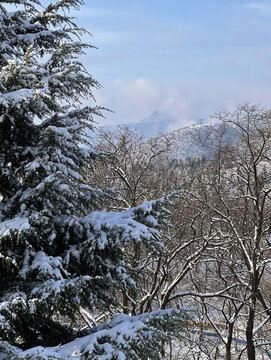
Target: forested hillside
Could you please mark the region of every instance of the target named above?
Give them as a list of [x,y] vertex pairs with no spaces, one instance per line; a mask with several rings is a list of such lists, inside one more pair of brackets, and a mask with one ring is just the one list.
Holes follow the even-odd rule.
[[[219,122],[214,131],[204,138],[206,147],[214,152],[212,158],[188,158],[184,161],[172,158],[175,144],[170,137],[157,138],[147,142],[137,133],[125,128],[120,128],[114,132],[101,132],[97,149],[104,149],[109,155],[101,165],[99,169],[98,177],[91,178],[92,183],[96,181],[114,187],[122,201],[124,208],[156,197],[170,195],[171,202],[168,216],[171,226],[166,229],[165,248],[164,252],[156,257],[148,258],[145,252],[137,247],[131,254],[131,263],[134,267],[145,266],[145,278],[138,281],[138,291],[129,299],[123,298],[124,306],[130,305],[130,312],[135,314],[159,308],[175,307],[185,309],[191,317],[186,329],[189,333],[174,341],[174,347],[177,343],[181,352],[176,358],[230,359],[241,358],[248,359],[269,358],[270,320],[270,293],[268,284],[270,280],[270,208],[271,177],[270,148],[271,142],[270,111],[264,111],[255,106],[245,104],[232,113],[221,113],[214,115]],[[234,129],[234,140],[230,145],[228,136],[229,132],[224,129]],[[196,140],[203,146],[202,136]]]

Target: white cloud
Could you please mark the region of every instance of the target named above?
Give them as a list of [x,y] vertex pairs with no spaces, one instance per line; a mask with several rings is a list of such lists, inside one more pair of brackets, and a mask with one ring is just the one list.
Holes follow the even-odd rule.
[[231,79],[222,81],[207,79],[201,79],[184,83],[169,81],[156,81],[146,78],[139,78],[134,80],[122,79],[120,78],[110,83],[104,84],[104,88],[99,90],[96,95],[97,103],[102,106],[109,108],[115,112],[106,114],[108,120],[100,122],[103,124],[113,124],[139,121],[147,117],[156,110],[170,115],[177,120],[173,128],[178,128],[190,125],[200,118],[209,119],[211,115],[222,110],[230,111],[234,110],[237,106],[246,102],[253,104],[259,104],[267,109],[270,105],[271,82],[267,79],[265,85],[251,81],[238,82]]
[[146,78],[139,78],[135,80],[117,79],[110,84],[105,84],[105,87],[96,96],[97,101],[104,106],[111,109],[116,113],[108,115],[107,123],[122,123],[138,121],[143,119],[150,115],[153,111],[157,110],[161,112],[169,114],[184,126],[192,123],[193,119],[189,118],[189,102],[185,98],[181,90],[176,87],[164,84],[158,81]]
[[159,95],[160,90],[153,81],[147,78],[139,78],[133,81],[129,81],[122,79],[115,79],[114,84],[118,89],[120,93],[124,98],[129,99],[132,103],[136,103],[140,108],[144,108],[147,105],[152,103],[156,101],[160,94]]
[[259,10],[265,12],[270,11],[271,9],[271,5],[269,1],[269,3],[259,2],[250,2],[252,3],[248,3],[244,6],[247,8],[253,10]]

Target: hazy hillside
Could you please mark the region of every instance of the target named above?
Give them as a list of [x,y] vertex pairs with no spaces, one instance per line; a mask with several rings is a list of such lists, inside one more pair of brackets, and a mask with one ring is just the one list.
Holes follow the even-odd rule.
[[[155,136],[167,136],[172,144],[169,156],[173,158],[184,160],[187,158],[199,158],[203,157],[210,158],[214,152],[211,148],[213,143],[217,142],[223,132],[223,144],[230,144],[234,142],[237,136],[237,131],[232,127],[225,129],[220,125],[216,124],[204,124],[204,119],[197,120],[195,125],[184,127],[169,133],[171,127],[176,123],[176,119],[167,114],[154,111],[150,116],[140,121],[126,124],[130,128],[144,134],[145,138],[149,139]],[[112,130],[118,126],[110,126],[102,127],[106,130]]]
[[237,130],[232,127],[224,128],[219,124],[204,124],[202,125],[196,125],[179,129],[172,132],[167,135],[172,143],[172,149],[170,153],[170,157],[183,160],[187,158],[199,158],[204,157],[208,158],[212,157],[213,153],[213,145],[218,144],[221,138],[222,133],[223,135],[221,145],[229,145],[235,142],[237,138]]
[[150,116],[138,122],[130,123],[129,122],[129,127],[130,127],[138,131],[138,132],[142,132],[147,139],[160,134],[164,134],[168,133],[170,126],[173,125],[176,120],[171,116],[165,113],[161,113],[157,111],[154,111]]
[[103,126],[102,128],[106,130],[111,130],[119,126],[129,126],[129,128],[133,129],[143,134],[146,139],[149,139],[155,136],[164,134],[168,133],[170,127],[177,121],[173,117],[168,114],[159,112],[155,110],[151,115],[140,121],[128,123],[117,125],[113,125]]

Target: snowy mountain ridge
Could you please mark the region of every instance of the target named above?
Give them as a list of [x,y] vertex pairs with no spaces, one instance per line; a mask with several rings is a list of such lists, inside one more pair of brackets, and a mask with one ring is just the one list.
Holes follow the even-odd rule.
[[168,157],[175,158],[180,160],[184,160],[188,158],[203,158],[201,157],[210,158],[213,156],[214,152],[213,148],[217,146],[220,141],[222,146],[233,144],[236,140],[238,136],[237,130],[233,127],[225,127],[221,124],[216,123],[214,124],[208,124],[194,125],[190,127],[181,128],[170,133],[166,135],[170,139],[171,145],[171,149]]
[[[204,123],[204,119],[198,119],[193,126],[182,127],[174,131],[170,131],[171,128],[176,128],[177,121],[169,114],[154,111],[150,116],[140,121],[123,124],[131,129],[143,134],[147,140],[157,136],[162,139],[166,136],[171,144],[171,149],[169,153],[169,157],[184,160],[188,158],[200,158],[204,157],[208,158],[212,157],[213,151],[210,145],[223,134],[223,140],[224,144],[231,144],[236,140],[237,132],[232,126],[224,130],[222,125],[217,123]],[[118,126],[111,125],[102,128],[106,130],[112,130]]]

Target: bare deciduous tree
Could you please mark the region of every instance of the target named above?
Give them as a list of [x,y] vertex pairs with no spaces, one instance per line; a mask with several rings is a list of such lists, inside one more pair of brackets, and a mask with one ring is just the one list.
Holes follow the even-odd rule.
[[[266,280],[270,278],[269,272],[271,257],[269,237],[271,208],[270,198],[271,188],[271,155],[270,151],[271,141],[270,111],[263,111],[254,106],[244,105],[232,113],[220,113],[215,116],[226,125],[232,126],[239,132],[239,141],[231,147],[219,148],[220,153],[219,162],[215,160],[211,161],[202,173],[198,174],[192,188],[184,192],[185,199],[190,201],[191,207],[200,211],[200,216],[206,222],[205,231],[209,230],[209,242],[204,255],[198,265],[191,270],[191,283],[195,290],[195,298],[199,299],[205,315],[205,320],[213,329],[219,337],[225,348],[225,356],[227,360],[232,359],[233,354],[232,350],[236,341],[236,336],[245,341],[245,348],[234,354],[235,358],[242,358],[246,350],[247,359],[255,360],[260,348],[263,352],[265,345],[270,343],[270,313],[271,303],[267,295]],[[175,299],[183,294],[174,294]],[[216,293],[223,289],[223,294]],[[210,253],[211,242],[213,246]]]

